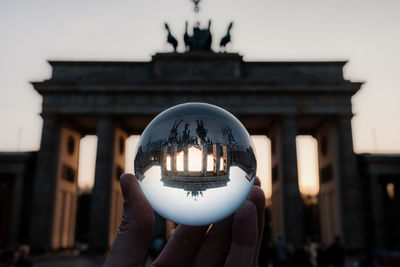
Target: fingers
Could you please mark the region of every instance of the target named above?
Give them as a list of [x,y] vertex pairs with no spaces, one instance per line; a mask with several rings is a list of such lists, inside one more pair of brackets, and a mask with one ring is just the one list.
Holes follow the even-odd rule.
[[247,200],[236,212],[233,217],[232,230],[232,240],[230,249],[224,265],[225,266],[252,266],[254,259],[255,250],[257,246],[258,238],[258,219],[256,205],[251,201]]
[[205,266],[210,267],[218,267],[223,266],[231,245],[231,241],[232,227],[233,216],[229,216],[229,217],[218,223],[214,224],[208,232],[206,237],[202,245],[197,254],[194,262],[192,267],[201,267]]
[[248,198],[253,204],[254,202],[257,212],[257,221],[258,229],[257,248],[256,246],[254,261],[253,266],[257,266],[258,260],[259,251],[263,235],[264,226],[265,214],[265,195],[261,188],[258,186],[253,186]]
[[136,177],[131,174],[123,174],[120,179],[121,187],[124,198],[124,210],[120,227],[109,256],[104,266],[142,266],[146,255],[147,250],[151,240],[154,222],[154,213],[150,205],[147,201],[141,190]]
[[[222,266],[228,253],[231,243],[232,216],[224,220],[213,225],[209,231],[195,259],[193,266]],[[259,178],[255,176],[255,179],[253,188],[249,195],[249,200],[253,202],[256,207],[258,224],[258,233],[257,244],[261,242],[264,223],[264,206],[265,200],[263,191],[260,188],[261,183]],[[256,251],[253,253],[258,257],[258,246]]]
[[262,236],[264,224],[264,218],[265,200],[264,193],[260,187],[260,180],[256,178],[255,183],[249,195],[248,200],[238,209],[234,215],[220,222],[213,225],[207,233],[208,226],[200,227],[179,226],[170,240],[159,256],[154,262],[152,266],[157,267],[182,266],[223,266],[254,266],[258,261],[258,251]]
[[164,248],[161,253],[153,263],[152,266],[155,267],[174,267],[178,266],[182,267],[187,266],[192,263],[195,256],[198,250],[204,239],[206,233],[209,226],[203,226],[195,227],[191,226],[179,225],[174,234],[168,242]]

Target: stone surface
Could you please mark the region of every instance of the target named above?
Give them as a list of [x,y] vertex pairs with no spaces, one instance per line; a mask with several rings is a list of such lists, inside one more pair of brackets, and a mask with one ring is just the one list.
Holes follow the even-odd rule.
[[33,187],[32,214],[30,225],[30,243],[35,249],[46,250],[51,249],[51,235],[53,227],[52,223],[52,219],[54,215],[54,206],[56,194],[57,171],[60,141],[60,130],[61,132],[60,122],[54,117],[46,117],[43,124],[42,137],[40,149],[38,153],[36,165],[35,176]]
[[98,145],[96,158],[95,181],[92,193],[92,195],[90,229],[90,243],[91,249],[105,252],[110,245],[110,230],[111,220],[110,216],[112,207],[113,176],[114,150],[115,126],[110,118],[101,118],[99,120],[97,129]]

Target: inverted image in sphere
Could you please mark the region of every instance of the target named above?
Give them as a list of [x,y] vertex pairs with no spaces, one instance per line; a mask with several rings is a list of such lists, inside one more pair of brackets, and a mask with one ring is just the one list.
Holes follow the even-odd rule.
[[247,131],[237,118],[222,108],[213,105],[202,103],[185,103],[168,109],[157,116],[145,129],[139,141],[135,158],[135,173],[143,192],[155,211],[167,219],[180,224],[191,225],[205,225],[217,222],[232,214],[243,202],[247,197],[252,187],[256,170],[256,162],[255,153],[252,141]]

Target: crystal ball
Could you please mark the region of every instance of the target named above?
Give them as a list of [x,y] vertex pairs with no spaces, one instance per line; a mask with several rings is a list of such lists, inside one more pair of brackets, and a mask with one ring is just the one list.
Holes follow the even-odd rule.
[[155,211],[163,217],[176,223],[188,225],[205,225],[217,222],[232,214],[246,199],[253,185],[256,171],[256,162],[254,146],[248,132],[238,119],[225,110],[214,105],[202,103],[186,103],[169,108],[153,119],[143,132],[138,143],[134,164],[134,171],[144,194]]

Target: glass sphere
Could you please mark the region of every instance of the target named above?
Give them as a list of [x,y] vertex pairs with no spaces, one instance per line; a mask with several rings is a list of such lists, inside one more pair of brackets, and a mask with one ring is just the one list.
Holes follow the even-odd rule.
[[232,214],[246,199],[252,187],[256,170],[256,161],[253,143],[247,131],[237,118],[222,108],[213,105],[202,103],[185,103],[168,109],[157,116],[145,129],[138,143],[134,164],[135,173],[144,194],[155,211],[162,216],[179,224],[192,225],[205,225],[217,222]]

